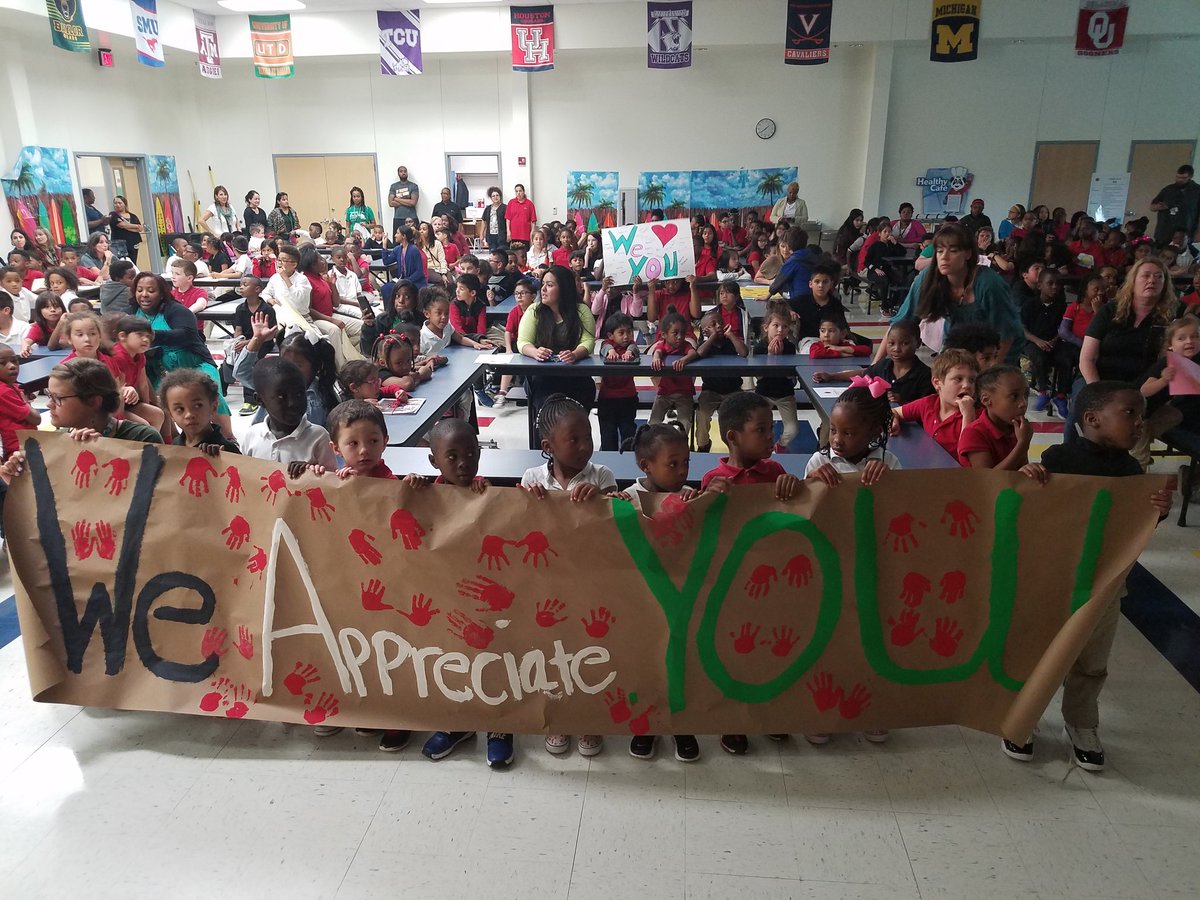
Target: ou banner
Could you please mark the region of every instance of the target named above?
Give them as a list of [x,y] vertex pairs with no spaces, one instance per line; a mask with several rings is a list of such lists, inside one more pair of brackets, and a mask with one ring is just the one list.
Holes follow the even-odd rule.
[[211,15],[194,11],[194,19],[196,35],[199,70],[203,77],[217,79],[222,77],[219,46],[215,26],[215,17]]
[[548,71],[554,69],[554,17],[553,6],[511,6],[512,62],[513,70],[519,72],[535,72]]
[[1095,56],[1116,55],[1123,45],[1128,12],[1128,3],[1124,0],[1081,0],[1077,21],[1076,56]]
[[138,61],[142,64],[151,67],[165,67],[163,48],[159,32],[159,24],[155,0],[131,0],[131,8],[135,29],[135,43]]
[[816,0],[812,2],[800,2],[796,0],[789,0],[787,11],[785,50],[785,63],[789,65],[818,65],[829,62],[832,0]]
[[420,23],[420,10],[377,11],[377,22],[379,31],[381,75],[420,75],[423,71]]

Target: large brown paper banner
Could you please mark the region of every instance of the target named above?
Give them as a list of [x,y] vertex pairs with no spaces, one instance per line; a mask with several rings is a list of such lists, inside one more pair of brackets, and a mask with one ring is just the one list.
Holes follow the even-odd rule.
[[955,723],[1019,739],[1029,733],[1155,526],[1149,495],[1164,479],[1053,477],[1045,488],[1018,474],[971,470],[893,472],[875,487],[806,485],[790,502],[776,501],[772,486],[747,487],[684,504],[673,496],[573,503],[561,495],[538,501],[516,489],[490,488],[482,497],[448,485],[412,489],[398,482],[309,476],[290,482],[275,464],[226,454],[214,459],[176,448],[108,441],[83,446],[63,436],[38,434],[27,439],[28,470],[11,488],[4,508],[33,695],[41,701],[299,722],[425,729],[579,733],[825,732]]

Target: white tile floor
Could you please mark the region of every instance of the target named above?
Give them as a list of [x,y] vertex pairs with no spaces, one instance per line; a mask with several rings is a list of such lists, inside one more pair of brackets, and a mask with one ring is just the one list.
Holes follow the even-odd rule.
[[[0,648],[0,898],[137,897],[439,898],[446,896],[608,898],[796,898],[802,900],[971,900],[975,898],[1196,900],[1200,887],[1200,697],[1128,623],[1122,620],[1102,707],[1109,771],[1093,776],[1071,766],[1053,703],[1040,728],[1036,762],[1022,765],[1001,756],[996,738],[954,726],[896,732],[885,746],[842,735],[821,749],[793,739],[779,745],[756,737],[751,754],[737,759],[721,752],[713,738],[702,738],[702,760],[687,766],[667,755],[649,764],[628,757],[624,742],[612,739],[593,760],[547,756],[539,738],[520,738],[514,768],[498,773],[485,768],[480,744],[467,743],[454,757],[432,764],[419,754],[420,737],[402,754],[388,755],[349,732],[319,740],[310,729],[254,722],[33,704],[28,698],[21,641]],[[1189,530],[1163,524],[1143,559],[1149,569],[1197,609],[1200,521]],[[524,409],[499,410],[488,436],[518,446],[524,434]]]

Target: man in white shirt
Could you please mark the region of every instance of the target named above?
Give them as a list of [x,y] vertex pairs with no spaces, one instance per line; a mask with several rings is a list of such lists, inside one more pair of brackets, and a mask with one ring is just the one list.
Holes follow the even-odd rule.
[[[295,247],[286,244],[281,246],[277,260],[277,271],[270,279],[261,297],[277,308],[288,310],[303,322],[305,329],[310,335],[310,340],[319,339],[322,335],[329,341],[335,352],[336,363],[339,369],[347,362],[343,346],[342,329],[333,322],[313,319],[311,313],[311,286],[306,276],[298,272],[299,254]],[[301,324],[284,314],[279,316],[281,325],[294,326]],[[317,334],[310,333],[315,329]]]
[[797,182],[792,182],[787,185],[786,195],[774,204],[771,214],[771,223],[778,223],[783,217],[791,220],[793,224],[799,224],[808,221],[806,202],[798,196],[799,187]]

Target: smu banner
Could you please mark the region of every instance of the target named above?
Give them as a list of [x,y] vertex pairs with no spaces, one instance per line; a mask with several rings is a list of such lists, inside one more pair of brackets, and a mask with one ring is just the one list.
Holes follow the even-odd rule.
[[647,3],[648,27],[647,39],[648,47],[648,67],[652,69],[670,69],[691,67],[692,60],[693,3],[689,2],[672,3],[652,2]]
[[252,51],[256,77],[267,79],[287,78],[294,76],[294,60],[290,28],[290,14],[279,14],[277,15],[249,15],[252,46]]
[[81,10],[79,0],[45,0],[52,34],[53,44],[61,49],[76,52],[89,52],[91,48],[88,33]]
[[135,30],[135,43],[138,61],[142,64],[151,67],[163,67],[165,63],[163,48],[159,33],[159,25],[155,0],[130,0]]
[[377,11],[381,60],[381,75],[420,75],[423,70],[420,23],[420,10]]
[[791,65],[818,65],[829,62],[832,0],[816,0],[810,3],[799,0],[789,0],[787,10],[785,50],[785,63]]
[[218,79],[222,78],[220,53],[215,26],[215,17],[211,15],[194,11],[194,19],[196,35],[199,71],[204,77]]
[[515,6],[510,8],[511,16],[512,62],[513,70],[520,72],[536,72],[552,70],[554,66],[554,19],[553,6]]
[[1076,44],[1076,56],[1104,56],[1117,54],[1123,45],[1128,12],[1128,0],[1081,0],[1077,21]]
[[969,0],[965,2],[945,2],[941,0],[932,0],[932,14],[930,60],[936,62],[956,62],[977,60],[978,56],[980,21],[982,0]]
[[268,460],[109,440],[82,445],[65,435],[24,432],[28,469],[10,488],[4,511],[31,691],[38,701],[313,724],[530,733],[618,734],[831,732],[955,723],[1023,740],[1037,721],[1153,531],[1157,515],[1148,498],[1165,477],[1093,478],[1054,475],[1044,487],[1017,473],[983,470],[896,471],[869,489],[852,476],[835,488],[809,482],[788,502],[776,500],[774,485],[746,486],[684,502],[676,494],[572,503],[562,492],[540,501],[515,488],[492,487],[480,496],[453,486],[410,487],[399,482],[307,474],[294,481]]

